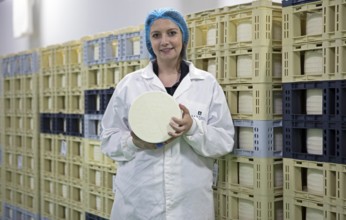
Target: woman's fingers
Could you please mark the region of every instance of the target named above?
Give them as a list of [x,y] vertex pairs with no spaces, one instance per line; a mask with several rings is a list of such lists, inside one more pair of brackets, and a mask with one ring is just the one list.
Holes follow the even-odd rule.
[[179,106],[182,111],[182,118],[180,119],[173,117],[170,123],[170,125],[174,130],[174,132],[170,132],[169,134],[174,137],[176,137],[180,136],[185,133],[191,128],[192,124],[192,119],[189,113],[189,110],[183,104],[179,104]]

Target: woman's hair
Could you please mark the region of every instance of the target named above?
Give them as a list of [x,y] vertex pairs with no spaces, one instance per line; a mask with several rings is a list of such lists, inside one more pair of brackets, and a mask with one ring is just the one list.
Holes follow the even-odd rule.
[[162,8],[160,9],[156,9],[150,12],[147,17],[145,23],[145,30],[146,44],[150,57],[151,60],[156,59],[156,56],[153,50],[150,40],[150,32],[151,26],[155,20],[163,18],[164,19],[168,19],[175,23],[180,29],[182,33],[182,40],[183,45],[181,53],[181,58],[185,59],[186,57],[186,50],[188,42],[189,36],[189,32],[186,21],[185,20],[182,14],[176,10],[171,8]]

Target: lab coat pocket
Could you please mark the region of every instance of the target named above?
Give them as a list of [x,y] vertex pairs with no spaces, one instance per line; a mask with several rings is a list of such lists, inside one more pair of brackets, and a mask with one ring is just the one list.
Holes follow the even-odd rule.
[[203,104],[204,103],[192,102],[190,101],[187,105],[187,107],[189,110],[191,117],[196,118],[203,121],[207,121],[208,115],[208,110],[207,105]]

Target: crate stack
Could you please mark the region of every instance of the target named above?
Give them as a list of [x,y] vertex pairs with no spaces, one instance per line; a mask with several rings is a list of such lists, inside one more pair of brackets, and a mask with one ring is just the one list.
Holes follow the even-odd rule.
[[307,1],[287,0],[283,2],[283,64],[282,68],[283,96],[283,139],[284,147],[283,151],[284,163],[284,219],[317,219],[340,220],[346,220],[346,79],[346,1],[342,0]]
[[37,219],[39,214],[40,197],[39,196],[40,189],[39,184],[40,180],[39,165],[39,150],[38,146],[39,138],[39,128],[38,123],[39,119],[38,106],[38,80],[39,70],[38,51],[32,50],[6,56],[2,58],[2,64],[1,71],[2,76],[1,105],[1,150],[1,186],[2,216],[3,220],[12,219]]
[[281,39],[282,9],[281,4],[277,4],[270,1],[262,0],[249,3],[221,8],[188,15],[187,20],[191,34],[191,38],[188,48],[188,57],[200,68],[211,72],[222,86],[228,101],[236,130],[236,141],[233,154],[224,157],[218,160],[219,176],[215,191],[215,199],[216,219],[251,219],[274,220],[283,218],[283,173],[282,150],[282,113],[281,54],[282,44]]
[[40,90],[40,159],[41,189],[41,210],[40,214],[42,219],[85,219],[84,207],[85,199],[83,194],[86,175],[84,171],[84,151],[83,140],[84,130],[83,126],[84,112],[84,97],[82,79],[82,45],[81,41],[73,41],[62,44],[54,45],[42,48],[40,52],[41,60],[40,65],[41,69],[39,86]]
[[148,53],[145,48],[144,37],[144,25],[127,28],[82,38],[83,46],[83,62],[82,66],[83,78],[83,84],[85,85],[84,96],[84,124],[85,130],[84,134],[85,164],[86,180],[85,197],[87,202],[86,206],[86,219],[92,220],[97,219],[109,218],[114,199],[113,186],[113,180],[116,169],[114,161],[101,153],[99,136],[100,134],[100,122],[110,99],[118,82],[127,74],[143,67],[148,63]]

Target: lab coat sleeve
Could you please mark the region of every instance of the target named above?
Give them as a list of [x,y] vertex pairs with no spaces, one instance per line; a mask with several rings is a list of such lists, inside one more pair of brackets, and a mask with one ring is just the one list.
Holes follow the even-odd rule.
[[209,110],[209,115],[207,121],[201,120],[197,118],[193,118],[193,122],[192,126],[188,132],[183,136],[186,142],[193,148],[195,152],[203,156],[208,157],[216,158],[224,155],[231,152],[233,150],[234,142],[234,135],[235,131],[232,119],[226,99],[222,89],[219,85],[215,85],[213,91],[213,99],[210,105]]
[[101,121],[101,151],[106,155],[116,161],[128,161],[134,158],[135,154],[138,149],[133,143],[131,135],[127,123],[127,114],[125,106],[127,106],[123,102],[120,95],[118,94],[116,89],[108,105]]

